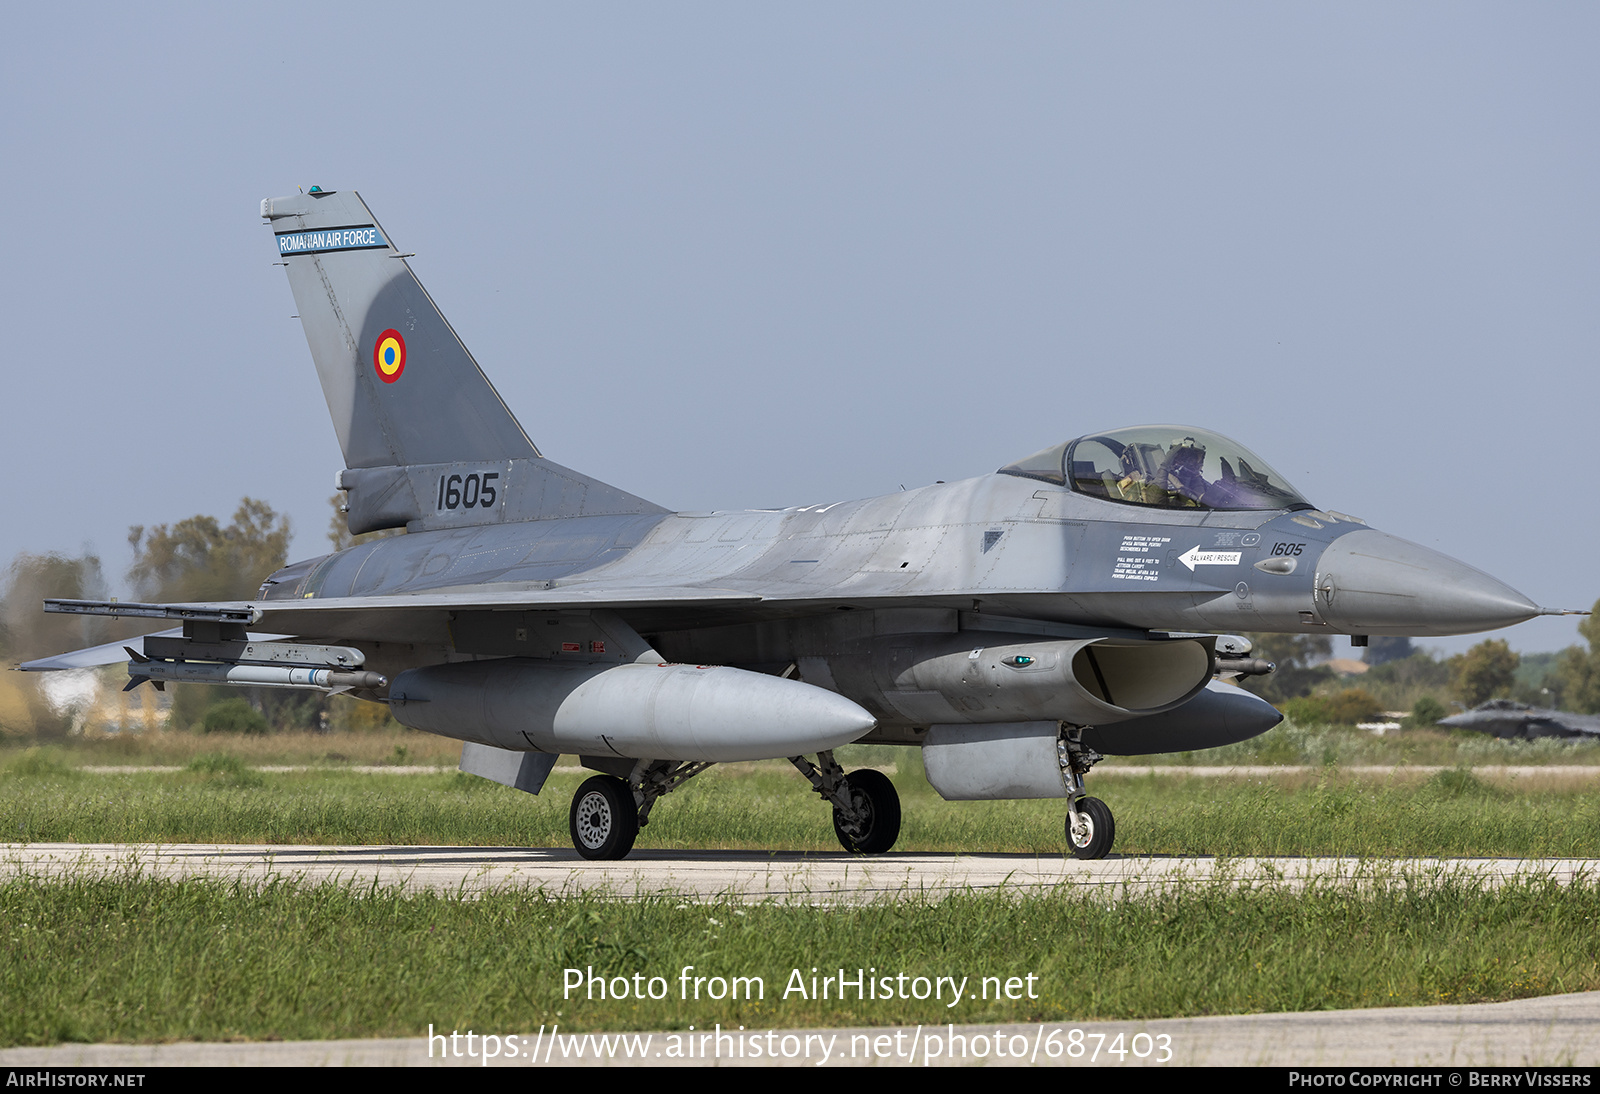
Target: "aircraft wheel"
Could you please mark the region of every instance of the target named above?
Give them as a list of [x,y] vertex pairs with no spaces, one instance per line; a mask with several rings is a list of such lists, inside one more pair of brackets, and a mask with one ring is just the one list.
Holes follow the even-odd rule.
[[583,858],[594,860],[615,860],[624,858],[631,850],[638,833],[637,811],[631,788],[623,780],[607,775],[597,775],[583,783],[573,797],[568,824],[574,847]]
[[888,852],[897,840],[901,822],[901,807],[897,792],[888,777],[876,770],[864,769],[849,774],[845,779],[850,797],[863,817],[855,825],[848,824],[837,807],[834,811],[834,827],[842,846],[849,852],[875,854]]
[[1091,797],[1085,797],[1076,802],[1081,825],[1074,830],[1071,813],[1066,819],[1066,836],[1074,857],[1087,860],[1105,858],[1111,849],[1115,834],[1114,818],[1110,809],[1101,800]]

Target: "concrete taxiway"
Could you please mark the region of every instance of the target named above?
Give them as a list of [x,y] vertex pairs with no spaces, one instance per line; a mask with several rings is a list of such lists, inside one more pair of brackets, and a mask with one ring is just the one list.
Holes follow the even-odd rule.
[[895,854],[857,857],[840,852],[638,851],[621,862],[586,862],[569,849],[386,846],[94,845],[37,843],[0,847],[0,876],[58,876],[131,870],[166,878],[208,877],[259,882],[278,877],[304,884],[345,883],[464,893],[511,887],[532,887],[555,893],[604,892],[623,897],[670,893],[704,899],[792,902],[854,902],[911,897],[938,898],[949,893],[977,890],[1044,891],[1064,886],[1116,894],[1216,882],[1290,885],[1458,877],[1492,885],[1516,878],[1548,878],[1562,883],[1600,877],[1600,859],[1438,859],[1112,857],[1096,861],[1017,854]]

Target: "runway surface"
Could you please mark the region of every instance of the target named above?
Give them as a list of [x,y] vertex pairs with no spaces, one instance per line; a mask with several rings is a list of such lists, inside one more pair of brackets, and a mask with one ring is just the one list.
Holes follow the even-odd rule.
[[1530,876],[1563,882],[1600,877],[1600,859],[1417,859],[1112,857],[1096,861],[1017,854],[891,854],[866,857],[835,853],[690,851],[638,851],[622,862],[589,862],[569,849],[388,846],[95,845],[37,843],[0,846],[0,876],[57,876],[137,870],[167,879],[202,876],[258,882],[275,876],[309,884],[333,882],[469,893],[508,887],[533,887],[553,893],[601,892],[623,897],[676,893],[704,899],[814,903],[845,903],[918,896],[932,898],[968,890],[1044,891],[1063,886],[1095,889],[1110,895],[1221,881],[1243,884],[1359,883],[1404,877],[1419,879],[1458,876],[1489,884]]
[[[1460,1071],[1476,1066],[1594,1066],[1600,1063],[1600,993],[1583,993],[1491,1004],[1074,1024],[1068,1021],[1029,1025],[815,1030],[749,1031],[726,1040],[719,1056],[713,1032],[705,1055],[673,1057],[672,1033],[653,1033],[650,1041],[611,1039],[608,1055],[595,1039],[530,1030],[518,1035],[512,1055],[487,1060],[494,1066],[923,1066],[1196,1066],[1360,1067],[1417,1066],[1456,1070],[1457,1082],[1443,1077],[1437,1086],[1478,1086]],[[304,1042],[137,1045],[71,1045],[0,1050],[0,1066],[136,1068],[174,1066],[485,1066],[481,1052],[467,1056],[464,1035],[453,1043],[462,1055],[449,1055],[451,1041],[427,1038]],[[753,1039],[763,1046],[760,1059],[749,1055]]]

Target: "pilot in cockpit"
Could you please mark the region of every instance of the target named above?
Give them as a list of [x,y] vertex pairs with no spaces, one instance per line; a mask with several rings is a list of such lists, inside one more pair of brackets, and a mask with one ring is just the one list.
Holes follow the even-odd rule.
[[1166,452],[1156,443],[1128,443],[1120,454],[1124,475],[1117,483],[1117,489],[1123,499],[1150,505],[1177,508],[1196,507],[1205,494],[1209,485],[1201,473],[1206,449],[1191,437],[1175,438]]
[[1190,436],[1173,440],[1162,467],[1162,485],[1191,504],[1199,503],[1205,496],[1210,485],[1202,475],[1202,468],[1207,450]]
[[1265,466],[1256,455],[1218,434],[1183,426],[1157,425],[1122,429],[1087,436],[1047,449],[1001,469],[1002,473],[1023,475],[1067,486],[1081,494],[1117,502],[1169,509],[1261,510],[1313,508],[1283,477]]

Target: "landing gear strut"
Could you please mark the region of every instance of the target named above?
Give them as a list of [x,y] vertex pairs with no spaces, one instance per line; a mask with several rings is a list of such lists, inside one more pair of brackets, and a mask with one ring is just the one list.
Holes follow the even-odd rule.
[[864,768],[846,776],[830,750],[817,753],[818,763],[814,765],[799,755],[789,760],[811,783],[818,794],[833,805],[833,817],[836,834],[842,846],[852,853],[881,854],[890,850],[898,837],[901,820],[901,808],[897,792],[889,779],[880,772]]
[[632,848],[640,828],[646,826],[655,801],[714,764],[707,762],[684,762],[639,760],[627,780],[610,775],[597,775],[584,782],[574,796],[569,816],[569,829],[574,847],[583,858],[595,860],[617,860],[626,857]]
[[1104,858],[1110,852],[1115,836],[1114,816],[1108,806],[1097,798],[1085,796],[1084,777],[1094,764],[1104,757],[1082,743],[1082,727],[1064,726],[1058,742],[1058,757],[1068,790],[1068,813],[1065,823],[1065,833],[1072,855],[1087,860]]

